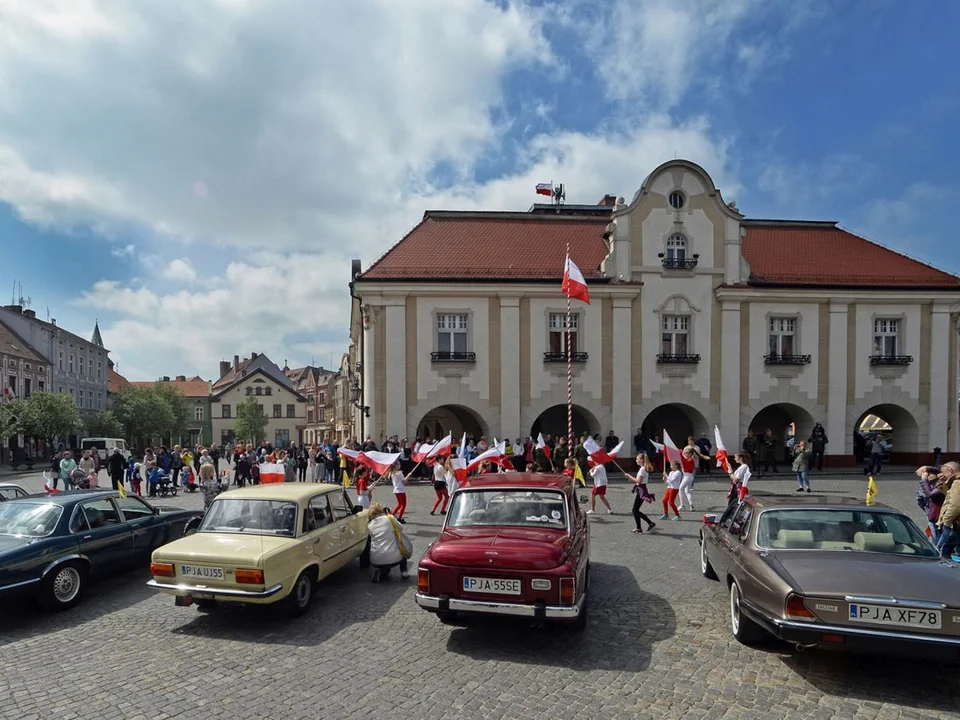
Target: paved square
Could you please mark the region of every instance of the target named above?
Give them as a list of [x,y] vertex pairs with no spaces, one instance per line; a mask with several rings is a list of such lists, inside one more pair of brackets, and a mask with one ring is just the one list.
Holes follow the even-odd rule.
[[[725,588],[700,576],[696,539],[702,510],[721,505],[726,481],[698,480],[698,512],[677,521],[660,521],[652,533],[633,535],[628,486],[611,485],[610,499],[617,514],[592,519],[592,589],[589,629],[582,635],[530,629],[516,622],[485,621],[463,628],[446,627],[414,605],[414,580],[371,584],[367,574],[354,565],[321,585],[310,613],[293,622],[260,610],[225,610],[209,615],[174,606],[172,599],[146,589],[147,572],[133,572],[91,587],[81,606],[60,615],[44,615],[25,605],[0,605],[0,719],[214,718],[584,718],[951,718],[960,716],[958,670],[925,663],[794,650],[774,642],[754,650],[739,645],[730,635]],[[433,489],[423,486],[411,488],[407,529],[420,553],[435,535],[441,520],[428,514]],[[879,500],[900,507],[921,522],[912,476],[879,479]],[[862,496],[866,485],[861,477],[827,478],[814,475],[814,488],[829,494]],[[756,489],[794,491],[791,477],[756,480]],[[179,497],[177,505],[200,506],[200,496]],[[377,499],[392,499],[386,488],[378,488]]]

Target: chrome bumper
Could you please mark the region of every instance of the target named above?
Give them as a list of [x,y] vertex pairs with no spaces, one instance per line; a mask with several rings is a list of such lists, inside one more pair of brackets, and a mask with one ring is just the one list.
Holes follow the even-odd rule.
[[557,619],[575,619],[579,616],[585,599],[585,594],[577,604],[570,606],[540,605],[533,605],[486,601],[477,601],[426,595],[418,592],[415,597],[417,605],[424,609],[445,612],[465,612],[534,618]]
[[779,631],[793,631],[823,634],[835,634],[883,640],[923,643],[933,645],[956,647],[960,648],[960,637],[938,636],[910,633],[885,631],[881,630],[801,622],[785,620],[777,618],[767,621]]
[[268,598],[282,591],[282,584],[277,584],[260,591],[244,590],[221,588],[213,588],[208,586],[167,583],[162,583],[152,579],[146,583],[148,587],[158,590],[171,592],[178,595],[191,596],[195,595],[203,597],[210,596],[244,599],[261,599]]

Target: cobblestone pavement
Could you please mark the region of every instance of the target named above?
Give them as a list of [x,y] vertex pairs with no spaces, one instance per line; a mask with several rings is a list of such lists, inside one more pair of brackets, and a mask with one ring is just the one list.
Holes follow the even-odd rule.
[[[148,591],[146,572],[135,572],[92,586],[83,604],[66,614],[43,615],[30,606],[0,605],[0,719],[213,718],[365,718],[943,718],[960,716],[960,692],[954,668],[809,651],[801,654],[776,642],[751,650],[730,637],[724,588],[699,575],[696,539],[699,515],[660,523],[652,533],[631,535],[630,496],[626,485],[612,485],[609,496],[618,514],[593,518],[592,606],[588,630],[581,636],[499,621],[458,628],[446,627],[414,605],[412,581],[372,585],[356,565],[323,582],[310,613],[292,622],[265,611],[226,610],[209,615],[174,606],[171,598]],[[427,513],[433,494],[428,487],[411,488],[407,530],[421,551],[435,535],[441,521]],[[922,521],[914,500],[914,481],[879,479],[879,500],[903,508]],[[830,494],[863,496],[863,479],[813,477],[814,488]],[[698,510],[721,504],[725,483],[700,480],[697,489]],[[794,491],[787,475],[756,481],[756,489]],[[176,505],[199,506],[199,496],[179,497]]]

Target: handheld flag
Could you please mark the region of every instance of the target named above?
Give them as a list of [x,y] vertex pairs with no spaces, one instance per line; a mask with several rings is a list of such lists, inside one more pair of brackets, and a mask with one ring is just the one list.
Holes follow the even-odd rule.
[[718,426],[715,425],[714,431],[715,437],[717,467],[722,468],[728,475],[731,471],[727,451],[723,443]]
[[54,494],[59,492],[59,490],[53,486],[52,481],[53,483],[52,477],[45,472],[44,473],[44,494]]
[[546,443],[542,433],[541,432],[538,436],[536,448],[541,449],[548,460],[552,460],[551,454],[551,450],[548,444]]
[[869,476],[867,489],[866,496],[866,505],[871,506],[875,504],[875,500],[877,493],[877,488],[873,475]]
[[344,448],[339,448],[338,453],[347,457],[381,475],[385,474],[389,469],[400,457],[401,453],[385,453],[377,451],[357,451]]
[[124,486],[122,480],[117,486],[118,494],[120,498],[127,498],[127,493]]
[[562,283],[562,291],[565,296],[583,301],[586,305],[590,303],[588,287],[580,270],[576,264],[567,255],[566,259]]
[[279,463],[260,463],[260,484],[281,483],[285,482],[285,469],[283,465]]
[[611,462],[615,462],[615,459],[624,443],[622,441],[608,452],[602,448],[591,438],[587,438],[583,444],[583,446],[593,462],[597,464],[605,464]]
[[576,462],[573,477],[575,481],[579,481],[586,488],[586,482],[579,463]]
[[462,459],[466,459],[467,449],[467,434],[464,430],[460,444],[458,450],[458,458]]
[[681,452],[669,435],[665,429],[663,433],[664,443],[664,452],[666,457],[669,462],[679,462],[681,459]]

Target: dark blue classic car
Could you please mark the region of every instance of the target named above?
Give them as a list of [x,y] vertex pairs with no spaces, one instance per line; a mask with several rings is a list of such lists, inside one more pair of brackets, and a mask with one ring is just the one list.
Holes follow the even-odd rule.
[[75,605],[80,599],[88,581],[100,577],[147,565],[154,549],[195,531],[202,518],[203,512],[169,507],[154,507],[136,495],[121,497],[117,491],[95,491],[60,492],[49,496],[35,495],[0,503],[0,598],[16,595],[32,596],[47,610],[62,610]]

